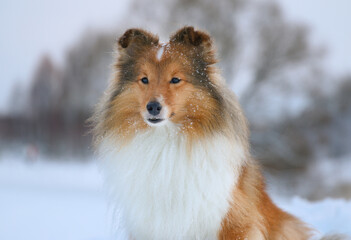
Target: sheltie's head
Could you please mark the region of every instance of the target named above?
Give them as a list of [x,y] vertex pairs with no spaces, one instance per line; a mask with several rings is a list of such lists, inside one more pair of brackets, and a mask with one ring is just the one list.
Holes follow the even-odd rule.
[[129,137],[134,135],[138,132],[151,128],[156,128],[169,124],[179,127],[181,132],[196,137],[200,137],[224,127],[224,99],[220,89],[221,84],[214,66],[216,59],[212,41],[209,35],[201,31],[197,31],[192,27],[184,27],[171,36],[169,42],[165,44],[160,44],[157,36],[140,29],[129,29],[118,39],[118,58],[114,66],[116,71],[108,96],[104,104],[99,124],[99,132],[111,132]]

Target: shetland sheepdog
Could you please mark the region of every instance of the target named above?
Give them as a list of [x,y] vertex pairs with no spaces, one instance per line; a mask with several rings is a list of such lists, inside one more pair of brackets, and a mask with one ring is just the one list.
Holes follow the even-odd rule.
[[109,87],[94,115],[94,134],[97,151],[104,165],[103,169],[113,202],[120,211],[121,217],[130,239],[151,239],[155,240],[186,239],[208,239],[299,240],[310,239],[312,231],[300,220],[277,207],[266,193],[264,180],[257,162],[250,156],[249,137],[247,121],[234,94],[228,88],[215,67],[216,59],[213,42],[208,34],[190,27],[184,27],[171,36],[168,43],[160,44],[157,36],[141,29],[129,29],[119,39],[117,45],[118,56],[114,68],[114,75]]

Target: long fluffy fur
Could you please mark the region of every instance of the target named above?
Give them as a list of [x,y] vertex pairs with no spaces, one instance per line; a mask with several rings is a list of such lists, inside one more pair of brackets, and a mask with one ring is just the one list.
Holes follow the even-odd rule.
[[[298,219],[278,208],[271,200],[265,191],[265,184],[257,163],[249,154],[249,134],[246,120],[233,93],[229,91],[214,65],[217,61],[211,37],[205,32],[197,31],[192,27],[185,27],[174,33],[167,45],[158,44],[158,37],[141,29],[129,29],[118,41],[118,55],[113,79],[93,118],[95,143],[103,164],[107,183],[115,205],[121,210],[126,229],[132,239],[228,239],[303,240],[311,237],[311,230]],[[141,113],[145,107],[145,102],[158,98],[170,109],[170,117],[165,125],[152,127],[146,124]],[[181,76],[183,82],[173,87],[168,84],[173,75]],[[149,86],[142,85],[139,80],[144,74],[150,78]]]

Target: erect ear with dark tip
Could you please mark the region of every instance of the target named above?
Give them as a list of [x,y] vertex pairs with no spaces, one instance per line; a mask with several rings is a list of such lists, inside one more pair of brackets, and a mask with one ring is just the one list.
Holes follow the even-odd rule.
[[141,29],[129,29],[119,38],[118,43],[121,48],[126,48],[135,43],[142,45],[157,45],[159,40],[157,36],[146,31]]
[[176,32],[170,39],[171,42],[177,42],[186,44],[190,44],[196,46],[203,45],[201,44],[211,43],[211,39],[210,37],[207,33],[200,31],[198,31],[194,30],[194,27],[184,27]]

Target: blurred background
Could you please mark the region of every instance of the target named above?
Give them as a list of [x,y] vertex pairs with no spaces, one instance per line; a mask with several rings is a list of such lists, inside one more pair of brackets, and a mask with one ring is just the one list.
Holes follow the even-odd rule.
[[0,239],[109,239],[107,209],[95,160],[86,122],[107,85],[110,76],[115,40],[129,27],[140,27],[159,34],[161,41],[167,41],[169,35],[184,25],[191,25],[206,30],[213,36],[218,50],[219,66],[230,88],[237,94],[250,123],[253,155],[261,162],[268,180],[268,187],[276,202],[313,225],[323,233],[337,231],[351,234],[351,195],[351,27],[351,2],[347,0],[325,1],[312,0],[308,1],[210,0],[148,0],[54,1],[0,0],[0,7],[0,208]]

